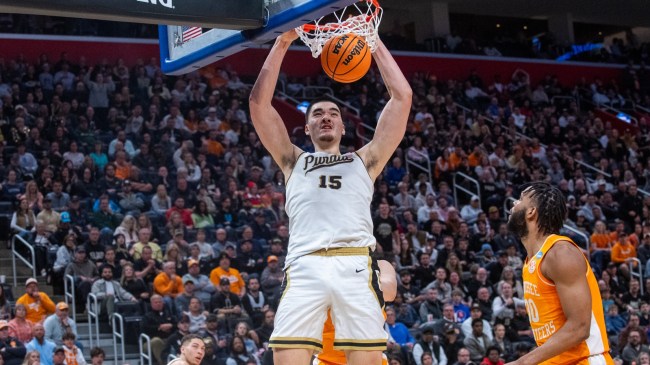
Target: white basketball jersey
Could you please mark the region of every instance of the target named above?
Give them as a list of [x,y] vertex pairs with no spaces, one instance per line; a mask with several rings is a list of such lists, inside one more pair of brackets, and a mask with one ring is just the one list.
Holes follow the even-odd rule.
[[286,262],[287,266],[298,257],[323,249],[342,247],[374,247],[373,224],[370,212],[370,208],[373,192],[373,183],[361,158],[355,153],[340,155],[334,155],[322,152],[304,153],[299,156],[286,187],[286,209],[289,219],[290,237]]

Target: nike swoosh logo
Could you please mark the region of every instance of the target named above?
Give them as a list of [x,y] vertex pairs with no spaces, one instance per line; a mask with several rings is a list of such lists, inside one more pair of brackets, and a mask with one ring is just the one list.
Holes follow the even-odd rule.
[[365,268],[363,269],[359,269],[361,270],[357,269],[355,270],[357,274],[358,273],[361,272],[365,270]]

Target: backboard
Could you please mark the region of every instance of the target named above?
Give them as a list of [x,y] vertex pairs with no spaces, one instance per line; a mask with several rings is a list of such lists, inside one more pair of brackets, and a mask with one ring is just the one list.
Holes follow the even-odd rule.
[[0,0],[0,13],[14,13],[83,18],[115,21],[156,24],[194,25],[213,28],[244,29],[260,28],[265,22],[265,0],[99,0]]
[[355,3],[360,0],[266,0],[264,22],[263,26],[253,29],[240,28],[235,30],[222,28],[206,29],[200,34],[196,34],[196,30],[181,26],[159,25],[159,31],[161,68],[164,73],[174,75],[184,74],[198,69],[252,46],[260,45],[275,39],[279,34]]

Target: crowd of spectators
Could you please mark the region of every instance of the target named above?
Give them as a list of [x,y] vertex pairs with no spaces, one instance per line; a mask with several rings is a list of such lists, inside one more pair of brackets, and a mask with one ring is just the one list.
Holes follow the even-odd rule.
[[[19,58],[0,65],[1,199],[16,204],[10,229],[36,246],[37,271],[60,291],[64,274],[75,277],[76,308],[64,308],[43,297],[34,280],[26,282],[25,305],[11,311],[0,294],[0,315],[17,324],[13,333],[0,325],[0,346],[15,340],[43,343],[39,323],[43,323],[46,340],[51,333],[60,334],[63,346],[74,353],[74,330],[48,329],[48,318],[61,319],[70,310],[85,311],[88,294],[96,294],[102,321],[130,302],[143,313],[142,330],[152,338],[152,352],[159,365],[178,352],[180,338],[187,333],[202,333],[207,343],[206,364],[260,364],[269,359],[267,348],[279,295],[289,234],[284,206],[285,180],[254,133],[246,107],[249,89],[233,68],[221,68],[211,80],[195,72],[179,78],[162,75],[155,59],[129,66],[119,62],[90,65],[83,59],[70,61],[64,52],[57,61],[44,55],[33,64]],[[549,102],[554,95],[592,98],[598,93],[619,93],[645,100],[647,70],[629,66],[618,83],[593,80],[569,86],[551,75],[533,86],[525,70],[517,70],[510,79],[486,81],[474,71],[464,80],[441,80],[427,72],[408,75],[414,91],[413,106],[404,141],[376,183],[372,209],[379,256],[393,262],[399,274],[398,298],[386,308],[389,364],[497,364],[516,358],[535,346],[523,301],[521,274],[523,258],[519,241],[506,230],[504,203],[517,195],[521,183],[540,179],[554,183],[565,193],[569,207],[568,225],[591,237],[591,258],[601,289],[613,354],[626,363],[646,358],[650,297],[640,294],[641,285],[650,293],[650,279],[641,283],[631,275],[628,264],[645,266],[650,256],[650,199],[638,190],[650,190],[647,121],[641,117],[637,134],[619,131],[572,102],[559,106]],[[332,87],[338,97],[358,109],[364,122],[372,125],[389,96],[376,69],[372,69],[360,83],[340,85],[319,74],[310,80],[281,76],[296,91],[308,84]],[[480,192],[472,197],[453,194],[453,176],[457,171],[480,181]],[[291,140],[305,151],[314,150],[308,138],[298,132]],[[405,167],[406,159],[430,166],[432,174]],[[346,133],[345,150],[359,146],[354,133]],[[612,177],[587,171],[578,161],[594,165]]]

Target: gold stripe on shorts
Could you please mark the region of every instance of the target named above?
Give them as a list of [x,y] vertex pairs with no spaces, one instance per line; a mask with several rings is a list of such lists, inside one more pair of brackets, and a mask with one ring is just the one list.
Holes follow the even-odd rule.
[[274,337],[269,340],[269,347],[274,348],[297,348],[310,349],[318,352],[322,352],[322,342],[318,339],[303,337]]
[[308,255],[325,256],[364,256],[369,255],[369,247],[338,247],[340,248],[321,249],[317,251],[311,253]]
[[351,350],[374,351],[382,351],[386,349],[387,342],[385,339],[369,340],[362,340],[344,339],[339,340],[335,340],[333,345],[334,349],[339,350]]

